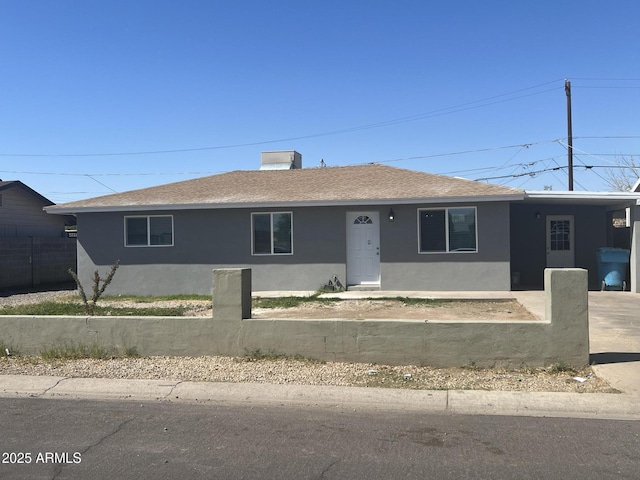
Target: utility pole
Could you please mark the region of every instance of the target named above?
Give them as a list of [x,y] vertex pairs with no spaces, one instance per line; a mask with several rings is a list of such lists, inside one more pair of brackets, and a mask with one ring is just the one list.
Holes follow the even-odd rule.
[[571,97],[571,82],[567,79],[565,79],[565,91],[567,99],[567,125],[568,147],[568,190],[573,192],[573,148],[572,125]]

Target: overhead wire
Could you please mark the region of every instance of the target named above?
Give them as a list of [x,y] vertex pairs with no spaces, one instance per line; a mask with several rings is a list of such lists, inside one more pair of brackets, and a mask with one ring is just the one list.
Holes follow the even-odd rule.
[[506,93],[452,106],[394,119],[324,132],[286,138],[214,146],[191,148],[121,152],[113,152],[46,154],[20,153],[0,153],[0,157],[96,157],[146,155],[181,153],[226,149],[285,142],[354,132],[368,129],[377,128],[441,116],[505,102],[542,94],[559,89],[564,87],[557,87],[513,97],[513,95],[539,88],[557,82],[558,79]]

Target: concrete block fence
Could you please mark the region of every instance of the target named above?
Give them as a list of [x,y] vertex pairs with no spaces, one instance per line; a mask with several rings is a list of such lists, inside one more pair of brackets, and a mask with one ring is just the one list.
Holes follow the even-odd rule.
[[588,365],[589,353],[587,271],[582,269],[546,269],[545,274],[546,318],[538,321],[518,320],[507,321],[475,320],[452,321],[309,319],[251,319],[251,269],[222,269],[213,271],[213,318],[199,317],[120,317],[8,316],[0,317],[0,341],[13,345],[23,353],[30,354],[38,353],[43,347],[68,343],[120,348],[133,347],[143,356],[154,355],[198,356],[203,355],[243,356],[247,351],[261,350],[331,361],[367,362],[397,365],[428,365],[436,367],[475,365],[483,367],[502,366],[544,366],[559,362],[575,366]]

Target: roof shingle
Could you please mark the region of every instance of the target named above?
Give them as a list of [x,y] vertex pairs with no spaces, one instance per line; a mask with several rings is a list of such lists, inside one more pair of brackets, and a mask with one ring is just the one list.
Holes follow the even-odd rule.
[[122,210],[138,210],[144,207],[199,208],[215,208],[263,205],[339,204],[362,203],[366,201],[387,203],[394,202],[405,203],[409,201],[459,199],[469,197],[476,199],[500,197],[524,197],[524,191],[517,189],[439,175],[374,164],[360,166],[334,167],[288,170],[234,171],[226,173],[62,204],[47,209],[52,213],[67,213],[79,211]]

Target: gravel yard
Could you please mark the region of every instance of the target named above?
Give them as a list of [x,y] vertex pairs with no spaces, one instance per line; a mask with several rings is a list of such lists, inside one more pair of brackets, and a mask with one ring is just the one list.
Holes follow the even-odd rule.
[[[424,389],[473,389],[515,391],[592,392],[615,392],[608,384],[594,375],[589,367],[576,371],[565,371],[561,368],[509,370],[466,368],[451,368],[441,369],[419,366],[395,366],[334,362],[321,363],[305,359],[282,358],[275,355],[261,355],[244,358],[214,357],[154,357],[68,360],[45,360],[40,357],[18,356],[0,356],[0,375],[46,375],[66,377],[146,379],[162,379],[182,381],[241,382],[286,384],[359,386]],[[76,297],[75,291],[57,291],[13,295],[0,297],[0,306],[43,301],[68,301]],[[203,311],[202,305],[194,305],[194,310]]]
[[[1,357],[0,362],[0,375],[41,375],[88,378],[161,379],[179,381],[196,381],[348,386],[362,386],[437,390],[448,389],[472,389],[514,391],[591,392],[614,392],[607,383],[593,376],[590,367],[578,372],[560,372],[554,373],[540,369],[516,371],[492,369],[458,368],[439,369],[416,366],[395,366],[334,362],[323,363],[285,358],[251,360],[240,358],[218,357],[166,357],[118,358],[103,360],[86,359],[63,361],[45,361],[38,357]],[[577,381],[574,377],[581,378],[585,381]]]

